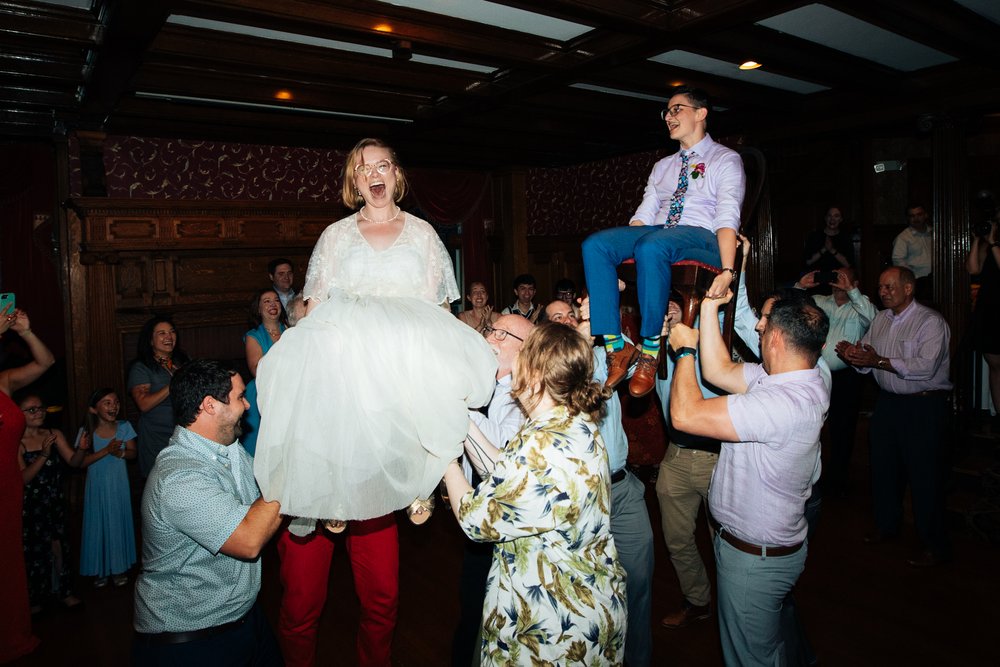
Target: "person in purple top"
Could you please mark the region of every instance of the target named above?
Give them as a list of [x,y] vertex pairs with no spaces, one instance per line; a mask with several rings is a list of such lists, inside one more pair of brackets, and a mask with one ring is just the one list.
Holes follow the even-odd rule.
[[[582,258],[591,302],[593,335],[602,336],[608,356],[608,377],[605,384],[613,388],[627,376],[631,364],[637,364],[629,383],[630,393],[638,398],[650,392],[654,385],[662,326],[671,289],[671,265],[680,260],[696,260],[722,269],[706,293],[709,298],[721,298],[732,283],[741,209],[746,179],[740,154],[714,141],[706,131],[711,104],[706,92],[695,88],[677,87],[661,115],[672,140],[679,141],[680,151],[653,164],[641,202],[627,225],[601,230],[589,236],[582,245]],[[627,344],[622,336],[616,267],[627,258],[635,259],[638,298],[642,319],[638,346]]]
[[836,347],[837,352],[860,372],[873,374],[880,391],[870,425],[872,484],[876,532],[864,540],[870,544],[897,537],[900,528],[905,478],[911,488],[915,524],[925,551],[908,560],[913,567],[929,567],[947,560],[950,551],[943,517],[941,460],[952,385],[949,379],[949,354],[950,330],[947,322],[939,313],[915,301],[916,277],[907,267],[889,267],[879,277],[879,295],[885,308],[877,314],[870,328],[856,345],[842,340]]
[[[702,378],[731,395],[705,399],[694,374],[700,333],[682,324],[674,326],[669,338],[675,361],[675,373],[671,389],[670,416],[675,427],[687,433],[718,439],[723,442],[709,490],[709,507],[717,528],[714,539],[717,574],[719,626],[725,664],[762,665],[788,664],[789,624],[783,622],[785,599],[803,570],[807,551],[805,506],[820,472],[820,432],[829,406],[830,390],[816,366],[829,328],[828,317],[817,307],[804,299],[789,298],[773,303],[761,339],[761,364],[733,363],[723,341],[719,326],[702,326],[700,346]],[[700,322],[718,322],[718,308],[731,298],[731,292],[721,299],[703,299]]]

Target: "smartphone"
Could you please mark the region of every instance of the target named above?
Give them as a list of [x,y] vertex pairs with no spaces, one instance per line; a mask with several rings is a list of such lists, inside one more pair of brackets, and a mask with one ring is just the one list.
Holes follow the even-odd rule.
[[818,284],[823,284],[836,283],[838,280],[838,273],[835,271],[818,271],[815,276],[815,282]]
[[16,307],[15,293],[2,293],[0,296],[0,315],[9,315],[13,314]]

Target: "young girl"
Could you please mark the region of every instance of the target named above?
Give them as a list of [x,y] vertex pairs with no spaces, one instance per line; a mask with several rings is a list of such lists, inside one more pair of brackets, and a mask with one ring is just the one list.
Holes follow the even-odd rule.
[[82,576],[96,576],[95,587],[106,586],[110,575],[115,586],[124,586],[128,580],[127,571],[136,561],[135,541],[127,470],[125,460],[136,458],[136,432],[128,421],[117,421],[120,405],[119,397],[112,388],[101,388],[91,394],[88,403],[87,425],[81,431],[78,443],[79,449],[87,452],[81,464],[88,469],[85,493],[80,569]]
[[54,594],[67,609],[78,606],[80,601],[71,591],[69,548],[65,527],[65,512],[66,506],[62,482],[63,462],[72,467],[79,467],[83,453],[73,451],[60,430],[45,427],[46,405],[37,394],[27,394],[18,403],[25,417],[26,425],[18,451],[18,461],[24,485],[24,498],[22,515],[24,552],[32,611],[37,612]]

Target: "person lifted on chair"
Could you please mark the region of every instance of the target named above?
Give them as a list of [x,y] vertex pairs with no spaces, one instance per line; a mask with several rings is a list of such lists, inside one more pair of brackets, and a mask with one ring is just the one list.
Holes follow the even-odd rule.
[[[583,242],[582,250],[587,286],[591,299],[592,332],[603,336],[608,355],[608,387],[614,387],[624,378],[633,363],[639,363],[629,385],[630,394],[639,398],[653,389],[663,319],[671,291],[671,266],[679,260],[695,260],[721,269],[706,293],[708,298],[724,297],[733,279],[741,208],[745,189],[745,175],[740,154],[713,141],[707,133],[707,118],[711,105],[705,92],[696,88],[678,87],[661,114],[673,139],[679,141],[682,150],[655,163],[649,176],[642,200],[627,227],[614,227],[594,233]],[[642,316],[640,345],[627,347],[621,333],[616,268],[628,258],[635,258],[639,304]]]

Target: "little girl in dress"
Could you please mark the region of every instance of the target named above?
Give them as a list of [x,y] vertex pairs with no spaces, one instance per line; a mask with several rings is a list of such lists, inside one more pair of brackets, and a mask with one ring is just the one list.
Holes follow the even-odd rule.
[[80,569],[81,576],[96,576],[95,587],[107,585],[110,576],[115,586],[124,586],[128,580],[127,572],[136,561],[136,552],[128,474],[125,461],[136,458],[136,433],[130,422],[116,420],[121,406],[117,393],[112,388],[101,388],[92,393],[88,402],[87,425],[79,431],[78,448],[88,451],[81,465],[88,468],[85,494]]

